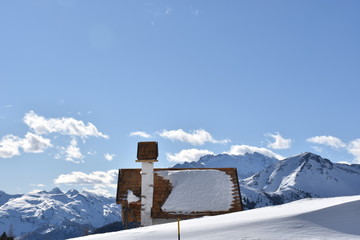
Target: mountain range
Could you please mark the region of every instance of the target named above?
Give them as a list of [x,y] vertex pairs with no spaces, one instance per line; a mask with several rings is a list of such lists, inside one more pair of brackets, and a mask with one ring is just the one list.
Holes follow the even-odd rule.
[[198,160],[200,161],[174,165],[174,168],[189,167],[187,168],[228,167],[236,167],[238,172],[243,203],[246,209],[256,208],[265,206],[281,204],[304,198],[311,198],[360,195],[360,164],[348,164],[334,163],[327,159],[312,153],[307,152],[281,160],[267,157],[259,153],[247,154],[240,156],[236,156],[224,154],[218,155],[206,155]]
[[249,153],[242,155],[219,154],[217,155],[206,155],[202,157],[197,161],[189,162],[185,162],[181,164],[176,164],[171,168],[223,168],[230,167],[237,168],[238,175],[241,179],[249,177],[257,173],[267,167],[279,161],[278,159],[269,157],[259,153],[255,152],[251,154]]
[[[348,164],[334,163],[327,159],[315,154],[307,152],[281,160],[256,153],[240,155],[232,155],[224,154],[203,156],[196,162],[187,162],[173,166],[173,168],[211,168],[234,167],[238,170],[239,180],[242,199],[245,209],[249,209],[286,203],[305,198],[333,197],[340,196],[360,195],[360,164]],[[21,240],[63,239],[85,235],[107,225],[104,229],[118,227],[110,225],[121,220],[121,212],[119,206],[115,204],[115,198],[111,197],[100,196],[87,191],[79,192],[75,190],[70,190],[64,194],[58,187],[50,191],[40,191],[23,194],[10,195],[0,191],[0,234],[4,232],[11,233]]]
[[87,191],[79,192],[76,190],[70,190],[64,194],[59,188],[55,188],[49,192],[45,191],[32,192],[27,194],[10,195],[0,191],[0,232],[6,232],[21,239],[62,239],[84,235],[89,233],[102,226],[121,220],[119,207],[115,202],[115,198],[100,196]]

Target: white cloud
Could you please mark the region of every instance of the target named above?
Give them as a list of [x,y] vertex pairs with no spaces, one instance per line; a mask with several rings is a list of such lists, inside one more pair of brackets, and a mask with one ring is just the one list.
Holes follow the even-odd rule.
[[138,136],[144,138],[149,138],[153,137],[149,134],[143,131],[138,131],[130,133],[129,137],[130,136]]
[[113,197],[114,195],[110,193],[108,189],[101,188],[97,188],[93,189],[83,188],[83,191],[92,193],[98,195],[102,196]]
[[355,159],[356,163],[360,164],[360,139],[357,139],[353,141],[348,144],[347,148],[348,152],[354,156],[355,156]]
[[312,143],[325,145],[331,147],[335,149],[346,149],[349,153],[355,157],[354,162],[358,164],[360,164],[360,139],[356,139],[347,144],[338,138],[331,136],[317,136],[309,138],[308,137],[307,141]]
[[42,188],[46,186],[43,184],[30,184],[30,186],[37,187],[42,187]]
[[115,155],[116,154],[111,154],[108,153],[104,154],[105,159],[109,161],[112,161]]
[[245,145],[233,145],[230,150],[229,152],[225,152],[231,155],[244,155],[247,153],[252,153],[256,152],[260,153],[269,157],[273,157],[279,159],[279,160],[284,159],[284,157],[271,151],[271,150],[265,148],[261,148],[253,146]]
[[25,136],[25,137],[22,141],[22,148],[23,148],[25,152],[39,153],[44,152],[45,149],[53,146],[50,141],[50,139],[47,139],[41,136],[28,132]]
[[43,152],[46,148],[52,147],[52,144],[50,143],[50,139],[43,138],[42,136],[36,135],[32,133],[28,132],[23,139],[19,137],[12,135],[7,135],[3,137],[0,141],[0,158],[10,158],[15,156],[20,155],[20,150],[18,149],[23,148],[24,152],[39,153]]
[[[0,158],[10,158],[21,154],[20,149],[22,147],[23,152],[34,153],[42,153],[48,148],[53,147],[51,140],[42,136],[43,134],[58,133],[54,138],[58,138],[58,134],[69,135],[73,137],[80,137],[85,143],[85,138],[92,136],[105,138],[109,138],[108,136],[98,131],[96,127],[91,123],[84,124],[84,122],[71,118],[51,118],[47,119],[42,116],[35,114],[32,110],[31,112],[26,113],[23,119],[24,123],[35,132],[29,132],[22,138],[10,134],[5,136],[0,139]],[[75,160],[84,158],[77,146],[77,141],[73,139],[67,148],[61,147],[56,147],[62,151],[55,156],[55,158],[59,158],[63,155],[65,155],[67,161],[79,162]]]
[[10,158],[15,156],[20,155],[19,148],[21,145],[22,139],[16,136],[12,135],[5,135],[0,141],[0,157],[3,158]]
[[70,173],[71,174],[62,174],[57,177],[54,181],[55,184],[78,185],[91,186],[97,189],[111,188],[116,189],[117,183],[118,170],[114,169],[115,170],[110,170],[105,172],[103,171],[97,171],[87,174],[83,172],[79,172],[75,171]]
[[291,139],[286,139],[282,137],[279,133],[271,134],[272,133],[268,133],[264,135],[270,137],[272,137],[274,140],[274,142],[268,144],[267,147],[274,149],[286,149],[290,148],[291,144]]
[[184,149],[186,150],[181,150],[181,151],[175,154],[173,154],[167,153],[167,159],[172,162],[176,162],[180,163],[187,162],[198,161],[200,157],[210,154],[214,154],[214,153],[208,150],[198,149]]
[[307,141],[312,143],[325,145],[330,146],[337,149],[341,148],[345,148],[346,146],[346,144],[338,138],[331,136],[316,136],[314,137],[308,138]]
[[65,150],[66,159],[67,161],[71,161],[77,163],[81,162],[80,160],[84,157],[81,152],[80,149],[81,148],[78,148],[76,139],[75,138],[71,140],[70,144]]
[[86,124],[82,121],[71,118],[52,118],[46,119],[45,117],[38,115],[32,111],[26,113],[23,120],[25,124],[29,126],[29,128],[33,129],[36,134],[40,134],[59,133],[63,135],[67,135],[83,137],[95,136],[98,137],[109,138],[109,136],[102,133],[98,131],[96,127],[91,123]]
[[179,130],[164,130],[159,134],[160,136],[168,139],[181,141],[183,142],[187,142],[193,145],[202,145],[206,143],[205,142],[226,144],[227,143],[231,141],[227,139],[223,140],[215,140],[211,135],[211,134],[206,131],[201,129],[192,131],[188,133],[181,129],[177,129]]

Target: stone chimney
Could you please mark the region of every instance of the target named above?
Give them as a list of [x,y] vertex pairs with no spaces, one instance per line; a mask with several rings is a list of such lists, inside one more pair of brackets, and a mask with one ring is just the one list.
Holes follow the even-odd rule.
[[157,162],[158,152],[158,142],[138,142],[137,158],[136,162],[142,162],[141,179],[141,226],[148,226],[152,225],[151,210],[153,205],[154,179],[154,162]]

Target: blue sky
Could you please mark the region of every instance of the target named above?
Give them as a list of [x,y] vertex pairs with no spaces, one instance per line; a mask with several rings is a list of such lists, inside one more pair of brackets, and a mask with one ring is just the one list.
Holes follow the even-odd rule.
[[158,141],[160,153],[158,167],[169,167],[180,161],[195,160],[207,153],[225,153],[240,154],[257,151],[282,158],[309,151],[338,162],[360,163],[359,97],[360,81],[360,2],[324,0],[314,1],[108,1],[43,0],[28,1],[0,1],[0,164],[1,168],[0,189],[9,193],[27,192],[36,189],[50,189],[57,186],[65,190],[71,188],[114,193],[116,169],[139,167],[135,162],[137,141]]

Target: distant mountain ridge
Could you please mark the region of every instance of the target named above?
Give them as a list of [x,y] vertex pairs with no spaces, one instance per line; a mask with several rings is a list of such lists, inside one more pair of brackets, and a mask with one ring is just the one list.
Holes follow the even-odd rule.
[[318,155],[308,152],[306,152],[280,161],[276,159],[265,156],[259,153],[255,153],[238,156],[225,154],[215,155],[206,155],[196,162],[185,163],[175,165],[174,168],[181,167],[193,168],[216,167],[236,167],[238,170],[242,199],[246,209],[281,204],[304,198],[329,197],[356,195],[360,194],[360,164],[354,164],[350,165],[346,164],[334,163]]
[[255,174],[269,166],[279,161],[278,159],[269,157],[259,153],[255,152],[251,154],[249,153],[242,155],[219,154],[217,155],[206,155],[202,157],[196,162],[185,162],[181,164],[176,164],[171,168],[220,168],[233,167],[237,168],[238,175],[240,179],[246,178],[251,176],[251,175]]
[[12,198],[16,198],[22,196],[22,194],[17,194],[11,195],[4,192],[0,190],[0,206],[7,202],[8,200]]
[[71,237],[80,236],[103,226],[120,220],[120,210],[114,199],[84,191],[80,193],[76,190],[70,190],[64,194],[58,187],[50,191],[41,191],[25,194],[9,195],[1,191],[0,194],[0,232],[8,232],[10,228],[14,235],[20,239],[63,239]]

